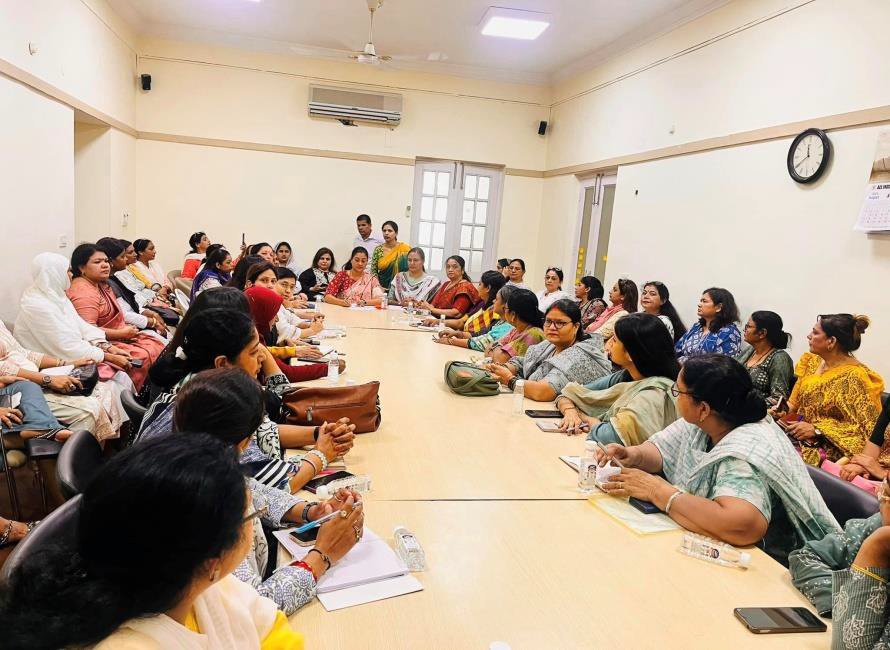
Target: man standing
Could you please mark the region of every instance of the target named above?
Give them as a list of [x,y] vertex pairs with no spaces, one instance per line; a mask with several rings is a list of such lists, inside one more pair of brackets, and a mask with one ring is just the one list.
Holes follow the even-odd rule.
[[384,243],[382,237],[372,233],[372,225],[370,216],[366,214],[360,214],[356,219],[356,223],[358,234],[355,238],[353,248],[361,247],[365,248],[370,259],[376,247]]

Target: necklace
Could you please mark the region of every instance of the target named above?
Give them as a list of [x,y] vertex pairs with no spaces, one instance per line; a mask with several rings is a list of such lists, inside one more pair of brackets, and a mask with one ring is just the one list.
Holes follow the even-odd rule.
[[770,352],[774,349],[771,347],[758,357],[752,356],[745,365],[750,368],[760,364]]

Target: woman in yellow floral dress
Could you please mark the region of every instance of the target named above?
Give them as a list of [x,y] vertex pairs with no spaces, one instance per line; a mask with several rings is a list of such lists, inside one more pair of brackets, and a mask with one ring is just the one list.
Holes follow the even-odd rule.
[[820,315],[808,338],[810,352],[802,354],[795,371],[798,378],[789,401],[791,416],[785,416],[785,428],[791,438],[798,442],[804,459],[808,464],[817,466],[826,459],[834,461],[861,453],[881,411],[880,398],[884,383],[881,377],[856,359],[852,353],[860,347],[862,334],[871,322],[866,316],[846,314]]

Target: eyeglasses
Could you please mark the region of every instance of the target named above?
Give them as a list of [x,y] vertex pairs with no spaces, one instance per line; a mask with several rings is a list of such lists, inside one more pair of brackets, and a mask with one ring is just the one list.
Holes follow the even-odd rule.
[[242,520],[242,524],[247,523],[258,517],[266,515],[269,511],[269,505],[265,505],[259,509],[248,515]]
[[567,326],[572,324],[572,321],[568,321],[554,320],[548,318],[544,320],[544,324],[545,328],[548,327],[554,327],[557,329],[561,329]]
[[677,383],[674,383],[671,387],[670,391],[673,397],[677,398],[681,394],[689,395],[692,396],[693,394],[692,392],[679,390]]

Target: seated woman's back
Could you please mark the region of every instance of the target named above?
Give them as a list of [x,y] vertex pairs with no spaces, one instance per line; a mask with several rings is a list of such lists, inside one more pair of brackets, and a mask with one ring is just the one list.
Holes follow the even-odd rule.
[[562,425],[563,431],[580,432],[588,428],[588,439],[595,439],[602,443],[639,444],[677,419],[676,403],[670,391],[680,369],[674,354],[673,339],[662,321],[656,316],[646,313],[633,313],[616,322],[613,338],[605,345],[612,363],[618,365],[622,370],[584,385],[574,382],[566,385],[556,405],[565,415]]

